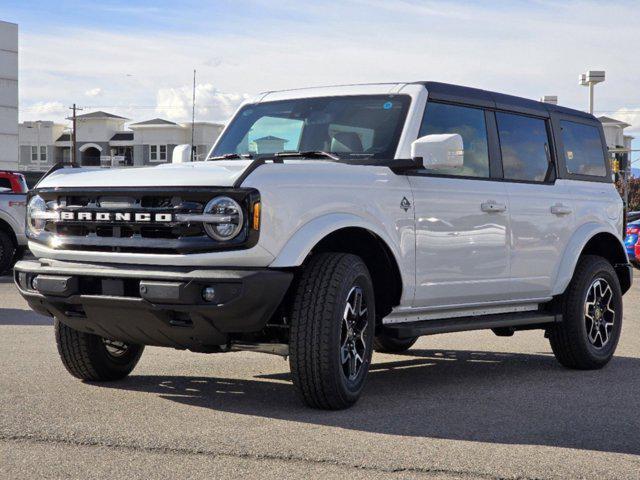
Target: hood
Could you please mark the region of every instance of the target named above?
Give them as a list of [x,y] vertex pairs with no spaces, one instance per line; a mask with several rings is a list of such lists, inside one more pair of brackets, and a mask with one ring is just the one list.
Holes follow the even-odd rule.
[[38,187],[56,187],[60,188],[77,187],[99,188],[104,187],[126,187],[219,186],[223,187],[232,186],[252,160],[222,160],[181,164],[165,164],[157,166],[110,169],[82,168],[65,168],[56,171],[41,181]]

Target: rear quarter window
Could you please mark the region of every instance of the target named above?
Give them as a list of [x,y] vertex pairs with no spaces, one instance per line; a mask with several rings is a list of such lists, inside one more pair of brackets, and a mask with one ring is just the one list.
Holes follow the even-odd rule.
[[606,161],[599,129],[595,126],[583,124],[565,120],[560,121],[562,141],[564,148],[563,154],[566,167],[568,173],[572,174],[603,177],[606,175]]

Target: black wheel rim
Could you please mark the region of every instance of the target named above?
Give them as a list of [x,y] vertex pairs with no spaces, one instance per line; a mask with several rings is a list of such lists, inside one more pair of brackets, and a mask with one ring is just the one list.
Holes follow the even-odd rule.
[[584,312],[587,336],[591,345],[597,349],[601,349],[609,344],[616,319],[616,315],[613,290],[608,282],[602,278],[596,278],[592,283],[588,290],[585,302]]
[[347,298],[341,325],[340,352],[340,359],[343,374],[348,381],[353,382],[357,380],[367,357],[367,327],[369,322],[366,301],[362,288],[354,285],[349,292]]
[[129,346],[124,342],[111,340],[102,338],[102,341],[108,354],[115,358],[120,358],[127,354],[129,350]]

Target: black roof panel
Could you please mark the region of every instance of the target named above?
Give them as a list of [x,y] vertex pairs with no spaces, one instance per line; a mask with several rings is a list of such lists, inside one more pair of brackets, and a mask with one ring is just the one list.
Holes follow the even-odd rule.
[[117,132],[111,137],[110,141],[131,141],[135,138],[133,132]]
[[455,102],[477,106],[487,107],[546,117],[552,112],[581,117],[597,121],[596,117],[585,112],[516,96],[474,88],[438,82],[425,81],[423,82],[415,82],[425,86],[429,93],[429,99]]
[[494,108],[494,101],[489,92],[480,89],[436,82],[419,82],[425,85],[429,93],[429,98],[434,100],[451,101],[459,103]]

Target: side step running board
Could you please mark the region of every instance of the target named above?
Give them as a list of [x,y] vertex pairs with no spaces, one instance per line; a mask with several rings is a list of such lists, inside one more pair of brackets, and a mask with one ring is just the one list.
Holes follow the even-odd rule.
[[392,337],[402,339],[425,335],[485,329],[506,328],[534,327],[539,325],[541,329],[547,324],[562,322],[562,316],[534,311],[536,312],[527,312],[461,317],[445,319],[426,320],[417,322],[398,323],[385,325],[383,331]]

